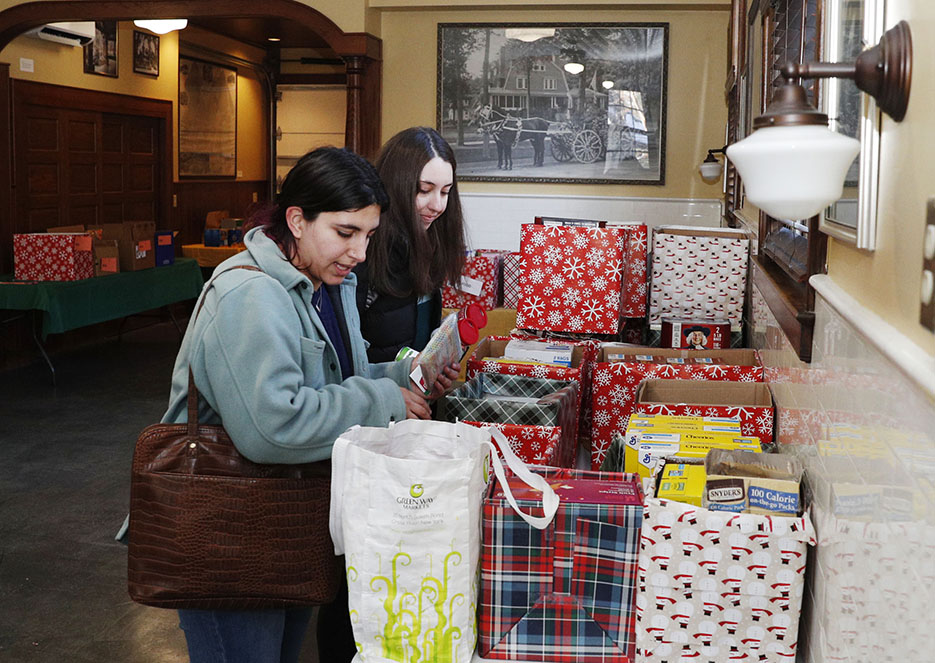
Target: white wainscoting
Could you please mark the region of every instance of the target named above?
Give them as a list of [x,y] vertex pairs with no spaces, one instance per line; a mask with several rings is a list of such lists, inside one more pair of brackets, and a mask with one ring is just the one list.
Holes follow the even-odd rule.
[[643,198],[631,197],[478,193],[461,193],[461,198],[465,219],[469,248],[478,248],[519,250],[520,225],[533,222],[535,216],[548,216],[603,220],[617,222],[642,222],[651,228],[662,225],[720,226],[722,202],[718,199]]

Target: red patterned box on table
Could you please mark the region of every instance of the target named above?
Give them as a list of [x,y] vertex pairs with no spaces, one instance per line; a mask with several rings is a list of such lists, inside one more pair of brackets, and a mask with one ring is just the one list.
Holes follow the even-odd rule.
[[521,251],[524,265],[520,278],[520,291],[517,312],[517,328],[548,331],[605,334],[617,334],[621,315],[621,293],[625,231],[616,229],[526,224],[521,229]]
[[599,468],[610,445],[613,432],[624,431],[635,403],[637,389],[641,381],[648,378],[758,382],[764,381],[764,369],[755,350],[737,349],[698,351],[649,347],[639,348],[604,343],[601,348],[592,372],[592,409],[591,454],[592,468]]
[[516,309],[518,304],[519,296],[519,281],[522,268],[522,254],[518,252],[511,252],[503,256],[503,308]]
[[51,281],[73,281],[94,277],[94,259],[91,235],[83,233],[31,233],[29,234],[14,234],[13,239],[14,267],[14,278],[18,280]]
[[743,382],[701,381],[689,379],[649,379],[642,382],[636,394],[636,401],[633,411],[655,414],[697,416],[730,417],[739,419],[742,435],[759,437],[762,443],[772,443],[774,414],[772,398],[768,385],[763,382]]
[[449,285],[444,286],[442,294],[442,303],[444,308],[461,308],[471,303],[476,303],[480,305],[486,310],[496,308],[498,304],[499,280],[499,270],[500,258],[492,256],[471,256],[466,258],[460,287],[456,288]]
[[558,467],[562,465],[562,426],[541,426],[465,421],[465,423],[478,427],[491,427],[500,430],[507,439],[513,452],[526,464]]
[[623,230],[625,234],[625,249],[623,275],[623,282],[621,296],[621,316],[627,318],[641,318],[646,316],[647,310],[648,289],[647,272],[647,254],[648,234],[646,225],[633,223],[627,224],[608,224],[608,228],[617,228]]
[[[639,537],[642,518],[642,492],[635,475],[550,468],[530,468],[552,484],[560,499],[558,510],[550,525],[544,530],[533,529],[511,507],[499,480],[490,483],[483,505],[480,594],[478,610],[478,652],[484,659],[539,661],[554,663],[632,663],[635,653],[636,597]],[[507,481],[521,510],[541,515],[541,495],[511,476]]]
[[578,343],[553,339],[525,338],[532,340],[573,345],[571,367],[557,366],[541,364],[531,364],[519,361],[513,362],[502,358],[510,337],[494,336],[484,338],[478,343],[466,364],[466,381],[481,373],[496,373],[518,375],[532,377],[574,381],[578,383],[577,415],[576,420],[575,441],[579,436],[582,408],[590,388],[590,371],[593,356],[588,343]]

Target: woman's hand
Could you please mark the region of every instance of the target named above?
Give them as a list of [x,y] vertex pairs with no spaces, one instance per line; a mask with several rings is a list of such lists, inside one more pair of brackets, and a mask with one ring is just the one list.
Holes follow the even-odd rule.
[[406,406],[406,419],[431,419],[431,412],[425,397],[408,388],[400,387]]
[[455,362],[445,367],[435,380],[431,394],[426,398],[430,401],[436,400],[451,388],[452,383],[459,377],[460,371],[460,364]]

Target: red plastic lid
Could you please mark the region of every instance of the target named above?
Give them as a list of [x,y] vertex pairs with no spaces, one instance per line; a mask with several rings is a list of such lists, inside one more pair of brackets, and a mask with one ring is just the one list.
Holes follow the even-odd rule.
[[487,314],[483,307],[476,303],[469,303],[464,308],[464,313],[462,317],[465,317],[473,323],[475,327],[479,330],[485,327],[487,323]]
[[458,327],[460,339],[462,345],[471,345],[477,342],[479,338],[479,332],[477,327],[469,320],[465,318],[458,319]]

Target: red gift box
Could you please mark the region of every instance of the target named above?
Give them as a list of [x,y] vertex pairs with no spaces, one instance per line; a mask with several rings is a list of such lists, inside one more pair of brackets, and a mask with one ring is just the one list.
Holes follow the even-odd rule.
[[92,247],[92,237],[84,233],[32,233],[30,234],[15,234],[13,238],[14,266],[14,278],[18,280],[51,281],[73,281],[94,277],[94,257]]
[[503,256],[503,308],[516,309],[518,305],[519,297],[519,282],[522,269],[522,254],[518,252],[512,252]]
[[647,308],[648,284],[647,279],[647,250],[648,236],[646,224],[609,224],[608,227],[622,229],[625,234],[625,249],[621,306],[621,316],[627,318],[640,318],[646,316]]
[[562,466],[562,426],[543,426],[477,422],[471,421],[465,421],[465,423],[478,427],[492,427],[501,431],[507,439],[513,451],[525,464],[557,467]]
[[468,257],[465,262],[460,287],[456,288],[449,284],[444,286],[442,296],[442,303],[444,308],[461,308],[471,303],[477,303],[486,310],[496,308],[498,303],[499,275],[500,257],[486,255]]
[[[637,388],[643,379],[653,378],[756,382],[764,382],[764,369],[755,350],[743,349],[732,349],[712,351],[696,351],[648,347],[637,348],[607,344],[601,348],[593,369],[591,389],[592,397],[591,459],[593,468],[599,468],[610,445],[613,432],[624,431],[635,404]],[[620,354],[624,360],[608,362],[608,355]]]
[[517,327],[547,331],[606,334],[616,334],[619,328],[625,231],[615,228],[603,228],[525,224],[521,231],[521,250],[524,266],[520,276],[520,291],[517,312]]
[[762,382],[738,382],[650,379],[642,382],[637,392],[634,412],[669,415],[731,417],[739,420],[742,435],[759,437],[762,443],[771,443],[773,438],[773,404],[768,385]]

